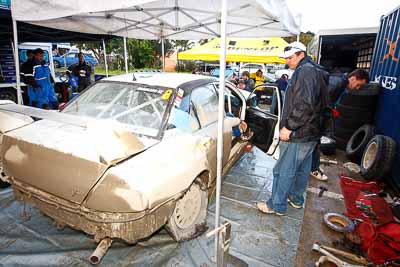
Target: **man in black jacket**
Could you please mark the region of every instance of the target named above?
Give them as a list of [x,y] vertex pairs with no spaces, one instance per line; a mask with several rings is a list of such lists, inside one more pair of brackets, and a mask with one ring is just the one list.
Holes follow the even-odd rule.
[[72,74],[78,78],[78,85],[77,90],[78,92],[82,92],[85,88],[91,84],[91,80],[90,77],[92,73],[92,69],[91,65],[86,62],[85,59],[84,54],[81,52],[78,54],[79,62],[71,66],[70,65],[69,71],[73,73]]
[[26,84],[29,84],[29,79],[32,77],[28,75],[33,73],[34,59],[34,55],[32,50],[26,50],[26,54],[27,60],[21,65],[20,72],[21,77],[22,81]]
[[311,169],[312,157],[312,153],[321,135],[321,114],[324,108],[324,102],[321,96],[321,89],[324,78],[322,73],[306,54],[306,48],[301,42],[294,42],[285,48],[281,57],[285,58],[286,62],[290,69],[295,70],[289,83],[286,92],[282,115],[280,123],[280,156],[273,170],[274,177],[271,197],[267,202],[261,201],[256,203],[257,208],[264,213],[282,215],[286,212],[288,203],[295,208],[302,208],[304,201],[304,194],[307,187]]

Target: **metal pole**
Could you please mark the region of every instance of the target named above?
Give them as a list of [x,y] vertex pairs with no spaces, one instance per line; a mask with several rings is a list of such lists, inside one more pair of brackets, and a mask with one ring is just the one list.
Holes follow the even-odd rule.
[[127,44],[126,37],[124,37],[124,53],[125,65],[125,69],[127,75],[128,73],[128,57],[127,48]]
[[[224,96],[225,80],[226,58],[226,32],[227,10],[227,0],[222,0],[221,7],[221,23],[220,38],[221,42],[220,47],[220,64],[219,87],[219,105],[218,120],[217,155],[217,169],[216,192],[216,207],[215,228],[220,227],[220,199],[221,187],[223,164],[223,146],[224,116]],[[218,258],[218,249],[219,237],[216,233],[215,240],[215,254],[217,260]]]
[[165,69],[165,59],[164,44],[164,37],[161,38],[162,54],[162,70],[164,73]]
[[297,41],[298,43],[300,39],[300,35],[297,35]]
[[17,103],[19,104],[23,104],[22,94],[21,91],[20,72],[19,54],[18,51],[18,38],[17,27],[17,23],[15,19],[12,19],[13,27],[13,32],[14,52],[14,57],[16,73],[16,77],[17,95]]
[[318,49],[317,58],[318,56],[317,60],[317,63],[320,64],[321,56],[322,41],[322,37],[323,36],[319,37]]
[[106,48],[105,44],[104,39],[102,40],[103,46],[104,60],[106,75],[107,78],[108,76],[108,68],[107,59]]

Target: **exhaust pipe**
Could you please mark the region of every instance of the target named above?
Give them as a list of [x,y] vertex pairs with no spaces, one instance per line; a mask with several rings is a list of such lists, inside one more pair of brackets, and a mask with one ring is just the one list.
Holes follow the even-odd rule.
[[112,239],[110,238],[103,238],[99,243],[96,249],[91,255],[89,259],[90,263],[94,265],[95,265],[99,264],[103,257],[105,255],[112,243]]

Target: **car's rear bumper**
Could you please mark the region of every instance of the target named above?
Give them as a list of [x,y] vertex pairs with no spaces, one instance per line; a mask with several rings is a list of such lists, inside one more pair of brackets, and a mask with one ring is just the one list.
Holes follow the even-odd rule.
[[67,225],[75,229],[84,231],[86,233],[93,236],[98,241],[106,237],[122,239],[128,243],[134,243],[141,239],[146,238],[159,229],[165,224],[172,213],[175,206],[176,200],[172,199],[153,209],[135,213],[118,213],[104,212],[87,209],[81,205],[70,202],[52,195],[11,178],[11,182],[17,199],[30,203],[39,208],[45,214],[55,220],[58,226]]

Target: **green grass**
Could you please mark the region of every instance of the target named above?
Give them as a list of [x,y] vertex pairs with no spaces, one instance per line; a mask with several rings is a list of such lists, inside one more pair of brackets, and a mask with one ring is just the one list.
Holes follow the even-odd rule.
[[[104,74],[105,76],[106,72],[104,66],[95,66],[94,71],[95,74]],[[110,75],[114,75],[125,74],[125,70],[110,70],[109,68],[108,73]]]

